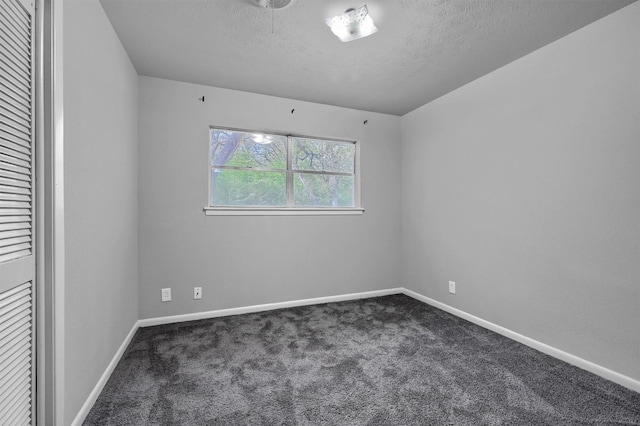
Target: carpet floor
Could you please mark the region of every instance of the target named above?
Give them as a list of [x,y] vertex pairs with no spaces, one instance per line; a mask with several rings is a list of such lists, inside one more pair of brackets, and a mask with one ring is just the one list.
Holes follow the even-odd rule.
[[86,419],[86,425],[640,425],[640,394],[632,391],[404,295],[395,295],[361,300],[309,306],[144,328],[138,331]]

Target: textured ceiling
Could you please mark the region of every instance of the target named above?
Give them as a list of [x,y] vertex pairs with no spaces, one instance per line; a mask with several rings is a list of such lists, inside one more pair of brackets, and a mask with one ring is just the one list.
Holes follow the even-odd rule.
[[373,36],[347,43],[340,42],[325,24],[324,19],[341,13],[348,8],[361,6],[365,0],[296,0],[287,8],[276,10],[259,7],[256,0],[101,0],[104,9],[139,74],[143,75],[397,115],[402,115],[633,2],[633,0],[366,0],[370,13],[379,29]]

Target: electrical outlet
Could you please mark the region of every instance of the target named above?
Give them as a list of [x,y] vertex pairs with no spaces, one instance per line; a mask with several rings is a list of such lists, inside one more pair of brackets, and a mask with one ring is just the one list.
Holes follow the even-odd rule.
[[449,281],[449,291],[451,294],[455,294],[456,292],[456,283],[452,281]]
[[193,296],[194,299],[201,299],[202,297],[202,287],[194,287]]
[[171,301],[171,288],[164,288],[162,289],[161,290],[161,298],[162,302],[167,302]]

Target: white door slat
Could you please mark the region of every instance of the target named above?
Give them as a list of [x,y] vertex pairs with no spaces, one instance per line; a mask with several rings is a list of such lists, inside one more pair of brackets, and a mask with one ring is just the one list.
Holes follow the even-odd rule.
[[8,103],[4,99],[0,99],[0,117],[27,128],[31,130],[30,114],[25,118],[25,111],[21,111],[14,106]]
[[30,256],[32,254],[31,249],[27,249],[29,250],[24,250],[4,255],[0,255],[0,263],[8,262],[14,260],[20,259],[24,257]]
[[[25,79],[17,76],[21,74],[25,74],[29,77],[30,64],[30,60],[28,57],[28,52],[18,46],[15,42],[10,39],[8,34],[2,29],[0,29],[0,42],[4,42],[0,44],[0,56],[4,59],[0,60],[2,61],[7,72],[3,77],[10,77],[12,81],[24,81]],[[25,87],[28,91],[30,86],[27,79],[26,83],[20,83],[20,86]]]
[[[31,166],[29,162],[25,160],[4,154],[0,153],[0,164],[11,166],[19,167],[23,170],[31,170]],[[7,150],[8,152],[8,147]]]
[[27,108],[31,108],[30,92],[24,90],[18,87],[11,83],[11,81],[5,78],[0,78],[0,85],[3,89],[2,91],[8,96],[18,101],[22,106]]
[[17,194],[13,194],[0,192],[0,200],[11,201],[23,201],[30,202],[31,200],[31,196],[29,195]]
[[0,235],[0,248],[15,245],[19,245],[25,243],[31,243],[31,237],[29,236],[24,236],[12,238],[4,239],[2,239],[2,235]]
[[[22,313],[17,312],[16,309],[20,309],[24,307],[23,304],[32,302],[31,292],[31,288],[26,288],[12,294],[5,298],[0,301],[0,315],[5,319],[12,317],[21,317]],[[0,327],[0,330],[4,329],[4,325]]]
[[6,1],[8,2],[4,2],[5,10],[9,12],[15,19],[11,19],[11,21],[16,22],[22,28],[21,33],[26,34],[30,34],[30,25],[31,19],[28,13],[18,5],[13,2]]
[[31,231],[31,224],[28,222],[18,222],[16,223],[8,223],[0,224],[0,232],[4,232],[9,231],[26,229],[30,231]]
[[4,208],[0,208],[0,216],[24,216],[28,217],[32,214],[30,209],[16,209]]
[[27,327],[29,332],[28,335],[26,332],[18,335],[12,336],[6,339],[6,341],[0,349],[0,358],[4,358],[15,351],[20,349],[24,345],[28,345],[31,338],[30,331],[30,327]]
[[[29,41],[28,37],[22,35],[19,29],[15,24],[14,26],[4,13],[0,13],[0,34],[2,37],[13,41],[24,48],[29,45],[30,41]],[[0,11],[2,8],[0,5]]]
[[11,155],[16,156],[19,158],[24,158],[19,156],[15,155],[17,153],[26,156],[26,160],[30,162],[31,153],[31,149],[30,142],[26,142],[18,138],[12,137],[10,135],[0,134],[0,146],[10,151],[7,152],[2,152],[7,155]]
[[[25,147],[30,148],[31,144],[31,131],[23,127],[16,124],[3,115],[0,115],[0,130],[2,135],[2,139],[15,143],[14,138],[18,140],[17,144],[18,143]],[[28,155],[30,151],[29,152],[24,153]]]
[[[25,374],[26,367],[30,364],[30,357],[28,351],[24,352],[22,357],[17,357],[10,365],[11,369],[4,372],[2,376],[0,376],[0,388],[4,389],[13,381]],[[28,348],[28,345],[25,346]]]
[[31,134],[31,128],[30,123],[22,118],[16,117],[8,111],[0,109],[0,120],[10,126],[17,129],[23,131],[21,132]]
[[21,385],[19,393],[16,396],[6,403],[4,407],[0,406],[0,418],[6,418],[8,422],[3,422],[3,424],[14,426],[19,426],[21,425],[11,422],[10,424],[9,419],[22,417],[20,414],[16,415],[16,411],[21,412],[25,412],[25,404],[28,409],[28,406],[26,404],[30,404],[30,386],[22,387]]
[[7,383],[6,387],[4,389],[10,390],[4,392],[0,391],[0,402],[0,412],[3,411],[5,416],[11,412],[11,408],[16,404],[16,399],[12,393],[12,389],[18,389],[17,393],[23,392],[29,389],[30,385],[29,380],[29,376],[30,375],[26,374],[16,376],[13,381]]
[[7,322],[0,325],[0,333],[5,337],[14,329],[20,326],[24,321],[28,321],[30,317],[28,309],[31,302],[32,301],[28,299],[26,299],[19,304],[13,305],[5,308],[7,317],[2,320]]
[[[2,299],[2,305],[0,305],[0,315],[3,321],[12,318],[21,318],[25,315],[29,315],[29,312],[23,309],[28,307],[32,300],[31,295],[31,289],[24,289],[12,295],[6,299]],[[3,323],[0,327],[0,332],[6,328]]]
[[7,356],[18,348],[18,349],[24,345],[28,345],[31,338],[30,331],[30,326],[28,335],[26,332],[20,335],[13,336],[11,339],[8,339],[3,347],[0,347],[0,358],[3,358]]
[[[29,41],[30,33],[29,28],[30,24],[28,19],[26,19],[19,9],[17,9],[7,2],[0,2],[0,10],[4,11],[3,15],[5,15],[5,25],[3,25],[4,28],[11,29],[14,34],[19,34],[24,36]],[[12,39],[16,39],[15,35]]]
[[[28,155],[30,151],[30,146],[31,142],[30,138],[26,138],[17,136],[2,129],[0,129],[0,141],[6,141],[4,142],[0,142],[4,144],[3,145]],[[9,142],[13,144],[18,145],[18,147],[6,144],[5,142]]]
[[9,19],[9,12],[0,2],[0,11],[5,8],[5,13],[0,13],[0,26],[6,30],[11,39],[19,41],[25,45],[29,45],[30,41],[28,36],[22,31],[19,28],[13,21]]
[[31,403],[31,397],[27,400],[22,402],[22,406],[16,409],[14,414],[7,416],[9,423],[7,424],[22,425],[31,425],[31,413],[28,409]]
[[11,303],[15,302],[17,300],[22,297],[26,297],[31,294],[32,290],[28,283],[23,284],[15,287],[0,294],[0,308],[4,307]]
[[30,201],[8,200],[4,200],[0,197],[0,209],[31,209],[31,205]]
[[[13,409],[16,404],[21,404],[30,391],[30,382],[18,381],[9,388],[5,395],[0,394],[0,418],[8,417],[13,413]],[[3,420],[3,425],[6,424]]]
[[[5,25],[10,21],[4,19],[2,23],[5,24],[0,26],[0,39],[4,40],[6,45],[10,46],[9,54],[15,55],[19,55],[20,59],[27,64],[31,64],[31,59],[29,55],[29,47],[30,41],[24,37],[16,37],[16,34],[20,34],[19,28],[14,25]],[[30,65],[26,70],[27,74],[31,68]]]
[[4,95],[0,95],[0,110],[9,115],[14,119],[21,120],[29,120],[31,116],[31,110],[27,111],[27,109],[23,106],[19,106],[12,102],[9,102],[9,99]]
[[25,216],[1,216],[0,214],[0,224],[16,223],[25,222],[29,223],[31,219],[29,215]]
[[14,369],[16,365],[20,363],[24,359],[30,358],[30,352],[28,346],[14,348],[16,349],[10,352],[13,352],[7,356],[3,359],[4,363],[0,372],[0,376],[5,376],[11,374],[10,372]]
[[15,107],[18,108],[31,111],[31,104],[29,101],[25,101],[21,99],[15,94],[10,91],[3,83],[0,79],[0,100],[10,103]]
[[0,97],[0,112],[2,116],[5,116],[17,122],[30,127],[31,112],[26,106],[22,105],[18,105],[10,100],[6,95],[2,94]]
[[[30,358],[30,352],[27,350],[29,345],[28,339],[17,341],[16,345],[11,346],[5,353],[3,359],[2,372],[0,378],[3,382],[2,388],[4,388],[9,378],[15,376],[14,372],[17,366],[22,363],[24,359]],[[8,362],[4,362],[5,359]]]
[[2,159],[0,159],[0,170],[4,170],[23,175],[26,175],[30,177],[31,173],[31,170],[20,166],[15,165],[11,163],[2,161]]
[[0,140],[0,153],[6,156],[15,158],[21,160],[30,164],[31,160],[29,152],[27,154],[17,151],[8,145],[3,145],[4,141]]
[[5,247],[1,247],[0,250],[0,255],[3,255],[25,250],[31,249],[31,244],[29,243],[20,243],[22,244],[18,244],[11,246]]
[[[4,74],[0,79],[0,84],[13,94],[23,101],[23,108],[29,107],[31,105],[30,100],[31,94],[30,89],[22,85],[14,78],[9,74]],[[0,55],[3,53],[0,47]]]
[[11,122],[5,118],[4,122],[0,122],[0,130],[7,134],[10,134],[20,139],[23,139],[29,141],[31,140],[31,135],[29,130],[22,129],[18,129],[17,126],[13,126]]
[[[31,352],[29,349],[29,345],[25,344],[24,346],[18,347],[5,357],[6,364],[2,370],[2,377],[8,377],[13,375],[15,370],[20,368],[21,363],[31,358]],[[6,384],[3,384],[3,389]],[[7,379],[5,383],[9,380]]]
[[29,236],[31,236],[31,230],[29,229],[20,229],[16,230],[6,231],[0,230],[0,240],[6,239],[10,239],[18,237]]
[[3,168],[0,168],[0,177],[4,177],[4,178],[30,182],[31,180],[30,174],[26,175],[22,173],[18,173],[7,170]]
[[0,224],[19,223],[25,222],[28,223],[30,222],[30,216],[0,216]]
[[4,424],[15,426],[20,426],[20,423],[14,423],[13,419],[22,417],[22,414],[25,410],[25,405],[30,403],[29,398],[24,395],[30,392],[30,388],[28,387],[22,390],[20,394],[18,394],[16,398],[12,398],[11,405],[7,404],[6,408],[2,409],[0,407],[0,415],[8,420]]
[[25,250],[30,250],[31,248],[31,244],[29,243],[23,243],[25,244],[20,244],[12,246],[0,248],[0,256],[5,255],[11,254],[17,252]]
[[[21,356],[13,363],[13,369],[7,373],[6,377],[3,377],[0,381],[0,388],[3,389],[8,388],[13,385],[22,381],[26,378],[28,380],[29,376],[27,370],[31,362],[31,358],[28,350],[27,350],[22,352]],[[28,345],[24,348],[28,349]]]
[[9,86],[5,84],[3,80],[0,80],[0,98],[4,98],[7,102],[11,102],[14,105],[21,108],[25,108],[31,110],[31,100],[22,98],[19,94],[14,92]]
[[21,299],[31,299],[32,289],[28,282],[23,284],[15,287],[0,294],[0,310],[10,305],[15,303]]
[[10,348],[2,355],[3,365],[1,371],[5,374],[12,369],[12,365],[14,362],[18,362],[25,357],[30,357],[31,352],[27,343],[22,345],[15,345]]
[[[7,50],[2,42],[0,49],[0,66],[6,71],[1,77],[5,82],[9,84],[20,92],[31,93],[31,89],[29,83],[29,65],[21,64],[15,58],[6,56]],[[0,33],[0,42],[6,41],[5,40]]]
[[0,192],[0,211],[8,209],[32,209],[31,200],[31,196],[27,194],[18,194],[4,193]]
[[28,188],[21,188],[4,185],[0,184],[0,193],[12,194],[23,195],[31,196],[31,190]]
[[0,176],[0,185],[15,186],[25,188],[31,188],[31,184],[27,182],[17,180],[13,179],[3,178],[5,177]]

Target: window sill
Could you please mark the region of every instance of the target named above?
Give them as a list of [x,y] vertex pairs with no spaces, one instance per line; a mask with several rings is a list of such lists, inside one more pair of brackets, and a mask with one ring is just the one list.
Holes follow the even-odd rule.
[[326,215],[360,215],[364,213],[364,208],[258,208],[211,207],[205,207],[204,210],[206,216],[260,216],[279,215],[288,216],[311,215],[317,216]]

